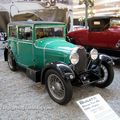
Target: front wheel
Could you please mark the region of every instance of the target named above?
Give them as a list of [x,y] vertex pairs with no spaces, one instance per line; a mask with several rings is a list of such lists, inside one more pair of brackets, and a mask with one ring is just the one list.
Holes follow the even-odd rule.
[[102,62],[100,67],[101,73],[101,79],[94,83],[94,85],[100,88],[104,88],[108,86],[112,83],[114,77],[114,73],[113,66],[112,65],[107,63],[108,62]]
[[60,74],[54,70],[52,69],[51,69],[47,71],[45,75],[46,85],[47,90],[51,98],[57,103],[61,105],[67,104],[71,99],[72,97],[72,86],[70,81],[68,80],[64,80]]

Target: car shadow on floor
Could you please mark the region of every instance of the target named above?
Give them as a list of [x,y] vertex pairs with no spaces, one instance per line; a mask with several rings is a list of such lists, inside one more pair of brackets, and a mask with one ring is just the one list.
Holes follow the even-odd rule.
[[115,66],[115,68],[120,68],[120,59],[116,60],[114,60]]

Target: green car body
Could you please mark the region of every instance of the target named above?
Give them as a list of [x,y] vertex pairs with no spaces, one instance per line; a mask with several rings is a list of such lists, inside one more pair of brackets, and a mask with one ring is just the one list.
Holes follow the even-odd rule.
[[[37,82],[41,82],[46,85],[46,87],[50,96],[53,100],[59,104],[65,104],[69,102],[72,97],[72,86],[70,85],[83,85],[95,83],[95,85],[102,88],[107,86],[112,83],[114,75],[113,69],[112,66],[112,59],[109,57],[104,55],[100,55],[98,56],[97,50],[93,49],[94,50],[91,50],[90,54],[86,53],[86,51],[84,47],[75,45],[69,42],[69,38],[66,38],[66,26],[64,23],[56,22],[33,21],[22,21],[20,22],[13,22],[8,24],[8,36],[7,45],[5,48],[4,53],[5,61],[8,61],[8,64],[11,70],[15,71],[17,67],[15,66],[21,66],[27,69],[26,71],[29,77],[33,79]],[[107,76],[106,74],[105,76],[106,72],[107,70]],[[102,77],[103,81],[101,78]]]
[[[17,24],[17,22],[8,25],[11,27],[15,25],[14,24],[16,25],[16,38],[11,36],[10,37],[10,32],[9,35],[8,44],[12,51],[16,61],[16,63],[24,67],[31,67],[31,66],[39,69],[39,68],[41,69],[46,66],[45,65],[49,63],[58,61],[63,62],[67,64],[70,64],[70,58],[69,60],[71,50],[77,46],[70,43],[68,43],[65,39],[66,32],[66,28],[65,24],[61,23],[48,23],[40,22],[42,23],[35,22],[31,23],[27,22],[23,22],[22,25]],[[44,28],[61,27],[64,29],[63,34],[64,34],[63,37],[51,37],[47,38],[47,37],[39,39],[36,39],[36,35],[35,37],[36,31],[35,33],[37,27]],[[31,32],[32,36],[32,39],[30,40],[23,39],[19,39],[18,31],[19,27],[30,27],[32,28]],[[9,30],[7,31],[10,31],[10,28],[8,27]]]

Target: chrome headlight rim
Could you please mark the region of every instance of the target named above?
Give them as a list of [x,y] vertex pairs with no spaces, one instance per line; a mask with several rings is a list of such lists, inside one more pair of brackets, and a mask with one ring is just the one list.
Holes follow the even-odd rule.
[[80,48],[78,47],[77,47],[73,49],[71,53],[69,58],[71,63],[74,65],[76,65],[79,61],[79,53],[78,55],[77,50]]
[[90,52],[90,56],[92,60],[96,60],[98,57],[98,53],[97,49],[93,48]]

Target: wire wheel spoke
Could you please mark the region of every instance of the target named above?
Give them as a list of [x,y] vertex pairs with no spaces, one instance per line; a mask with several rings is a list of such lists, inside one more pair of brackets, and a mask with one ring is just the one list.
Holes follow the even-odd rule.
[[107,68],[103,65],[101,65],[101,79],[97,82],[100,83],[105,83],[103,82],[107,81],[108,77],[108,72]]
[[9,53],[8,58],[8,63],[10,67],[11,69],[12,67],[12,59]]

